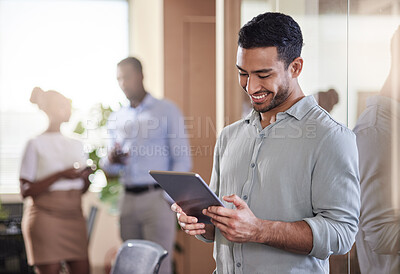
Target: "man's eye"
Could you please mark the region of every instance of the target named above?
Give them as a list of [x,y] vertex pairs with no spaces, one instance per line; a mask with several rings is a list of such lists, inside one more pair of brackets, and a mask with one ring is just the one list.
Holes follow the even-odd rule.
[[262,79],[268,78],[270,75],[264,75],[266,76],[262,75],[257,76]]
[[239,75],[242,76],[248,76],[248,74],[246,73],[240,73],[239,71]]

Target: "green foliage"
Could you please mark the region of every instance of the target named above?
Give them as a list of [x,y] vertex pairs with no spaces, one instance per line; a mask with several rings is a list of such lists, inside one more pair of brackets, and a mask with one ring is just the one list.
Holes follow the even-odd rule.
[[101,201],[110,205],[110,213],[115,215],[118,211],[118,202],[119,194],[122,190],[122,186],[119,182],[118,177],[113,177],[115,178],[107,178],[107,184],[102,190],[99,196]]
[[98,125],[100,126],[98,127],[102,127],[106,126],[107,122],[109,117],[112,112],[112,109],[109,107],[105,108],[102,104],[100,104],[100,108],[101,118]]
[[74,133],[76,133],[82,135],[85,131],[86,130],[84,126],[83,125],[82,121],[79,121],[75,128]]
[[94,165],[95,165],[96,169],[93,171],[96,171],[100,169],[99,164],[100,159],[102,159],[98,156],[99,154],[99,150],[103,148],[101,147],[97,148],[94,148],[91,152],[90,150],[88,157],[92,160]]
[[[99,195],[100,200],[110,205],[110,213],[112,214],[117,213],[118,209],[118,202],[119,194],[122,188],[119,182],[119,177],[107,178],[107,179],[107,184],[101,191]],[[101,134],[101,130],[105,128],[109,117],[113,110],[108,106],[106,107],[99,103],[93,106],[90,111],[90,121],[95,122],[94,126],[100,135]],[[94,171],[100,170],[99,164],[101,152],[104,148],[104,144],[102,145],[96,145],[91,147],[93,148],[89,152],[89,157],[93,162],[94,166],[96,167]],[[74,132],[81,135],[86,134],[88,130],[82,121],[79,121],[75,127]]]

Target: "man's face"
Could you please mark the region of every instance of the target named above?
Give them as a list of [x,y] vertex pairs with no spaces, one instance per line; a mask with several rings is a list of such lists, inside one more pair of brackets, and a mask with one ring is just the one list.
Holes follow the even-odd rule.
[[143,89],[143,77],[142,73],[138,71],[130,64],[125,64],[123,65],[119,65],[117,68],[117,80],[119,84],[120,87],[125,94],[128,99],[134,99],[139,96],[141,96],[141,93]]
[[284,62],[278,59],[278,55],[276,47],[267,47],[247,49],[238,47],[237,56],[237,66],[239,74],[239,82],[243,89],[248,95],[250,97],[253,108],[258,112],[266,112],[282,104],[289,97],[289,89],[290,79],[288,71],[285,68]]

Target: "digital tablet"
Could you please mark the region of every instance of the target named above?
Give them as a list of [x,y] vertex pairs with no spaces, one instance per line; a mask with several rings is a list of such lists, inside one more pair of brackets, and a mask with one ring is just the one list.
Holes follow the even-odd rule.
[[210,189],[199,174],[188,172],[158,171],[152,170],[148,172],[157,182],[183,210],[188,216],[193,216],[197,218],[199,223],[211,224],[210,218],[207,216],[202,214],[202,210],[207,208],[210,206],[223,206],[222,202],[219,199]]

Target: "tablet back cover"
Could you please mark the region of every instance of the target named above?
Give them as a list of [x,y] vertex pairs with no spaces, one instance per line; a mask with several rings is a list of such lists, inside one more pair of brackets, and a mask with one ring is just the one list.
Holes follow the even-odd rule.
[[223,205],[216,195],[210,190],[208,186],[197,173],[181,172],[155,171],[150,171],[149,173],[182,209],[189,216],[193,216],[197,218],[199,223],[211,223],[209,217],[202,214],[201,210],[207,208],[210,206],[223,206]]

